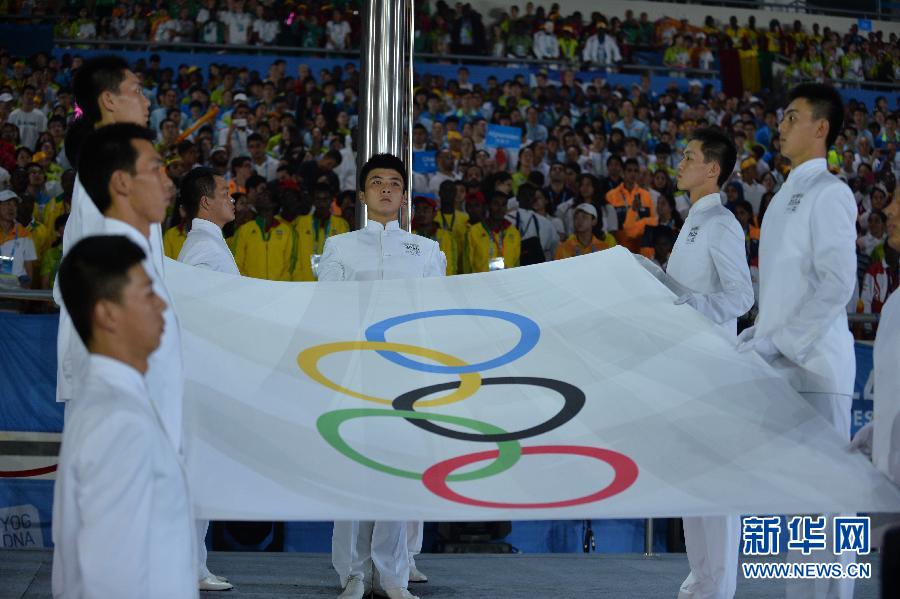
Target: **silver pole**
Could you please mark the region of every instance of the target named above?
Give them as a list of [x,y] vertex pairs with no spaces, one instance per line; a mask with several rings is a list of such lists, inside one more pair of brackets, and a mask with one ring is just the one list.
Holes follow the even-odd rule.
[[[359,170],[373,154],[388,152],[406,161],[408,177],[411,187],[411,132],[412,86],[412,42],[413,36],[411,0],[367,0],[364,5],[360,55],[361,67],[360,111],[358,123],[358,146],[357,163]],[[366,206],[358,201],[356,222],[361,229],[367,222]],[[410,200],[408,196],[406,214],[410,214]]]
[[652,518],[647,518],[645,522],[645,556],[653,556],[653,534],[654,524]]

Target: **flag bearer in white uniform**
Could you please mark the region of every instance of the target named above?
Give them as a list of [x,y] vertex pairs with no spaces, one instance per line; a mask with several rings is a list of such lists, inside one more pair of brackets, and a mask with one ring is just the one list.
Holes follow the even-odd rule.
[[[143,264],[144,270],[152,282],[154,291],[167,304],[163,314],[165,326],[159,346],[150,354],[145,379],[152,406],[176,452],[181,453],[182,427],[182,402],[183,380],[180,326],[162,276],[152,259],[148,237],[152,234],[150,225],[163,220],[168,204],[168,178],[163,169],[163,162],[153,146],[154,134],[147,128],[132,124],[115,124],[96,129],[83,144],[79,172],[87,194],[103,216],[102,229],[96,234],[124,236],[141,248],[147,257]],[[194,588],[196,593],[196,570],[193,550],[189,556]],[[143,591],[142,579],[135,579],[132,595]],[[77,392],[68,406],[68,410],[84,396]],[[192,521],[192,510],[189,503],[183,516]],[[135,547],[143,540],[138,535],[131,540]],[[149,580],[151,587],[159,582],[154,578]],[[54,539],[58,533],[54,519]]]
[[[854,341],[848,327],[846,308],[856,284],[856,203],[849,187],[827,170],[826,154],[843,126],[843,103],[836,89],[822,84],[802,84],[793,89],[779,129],[782,152],[792,162],[792,171],[769,205],[762,227],[759,249],[759,313],[755,325],[740,335],[738,350],[755,350],[790,382],[841,436],[849,440],[851,400],[855,374]],[[788,580],[786,589],[788,598],[849,598],[853,596],[854,579]],[[852,562],[852,552],[834,556],[831,551],[814,552],[805,558],[799,550],[787,553],[791,561],[839,562],[845,566]],[[826,525],[828,547],[833,546],[831,517]]]
[[[874,411],[872,421],[860,430],[853,440],[854,446],[862,448],[864,452],[870,455],[875,466],[891,479],[896,485],[900,486],[900,367],[900,293],[893,292],[881,310],[873,354]],[[893,201],[884,209],[888,218],[886,243],[900,252],[900,187],[895,192]]]
[[[66,152],[72,164],[77,165],[80,152],[79,145],[91,131],[110,124],[131,123],[146,126],[149,115],[149,101],[144,95],[140,81],[120,56],[101,56],[86,61],[78,70],[73,84],[75,100],[82,111],[82,117],[71,127],[66,139]],[[54,299],[61,309],[57,343],[57,401],[69,401],[79,383],[88,354],[73,327],[57,287],[54,285]],[[74,184],[70,213],[63,237],[62,247],[63,255],[78,241],[86,236],[103,233],[103,216],[92,201],[83,184],[83,178],[79,171]],[[163,272],[162,236],[159,223],[152,223],[149,235],[150,257],[159,273]],[[171,192],[172,186],[167,179],[166,192]]]
[[[720,130],[707,128],[695,130],[683,154],[683,158],[678,168],[678,188],[689,192],[691,208],[676,241],[667,265],[667,274],[691,291],[676,299],[677,304],[688,304],[720,326],[733,338],[737,333],[737,319],[753,306],[754,296],[746,254],[744,233],[734,215],[722,205],[719,189],[732,173],[736,159],[735,144]],[[679,599],[731,599],[735,594],[740,542],[740,514],[723,516],[687,517],[683,519],[686,548],[691,570],[680,589]]]
[[[366,204],[369,220],[364,229],[327,238],[319,268],[319,281],[380,280],[445,276],[446,260],[436,241],[409,233],[401,228],[397,218],[408,192],[407,169],[399,158],[384,153],[370,158],[359,174],[359,199]],[[332,545],[332,560],[344,590],[339,599],[361,599],[373,586],[372,566],[380,578],[380,585],[389,599],[415,599],[407,590],[410,571],[407,522],[355,522],[335,522]]]
[[[147,271],[150,264],[146,237],[151,219],[164,214],[165,202],[148,203],[139,211],[127,200],[128,175],[117,169],[110,187],[116,197],[106,214],[124,219],[116,236],[89,236],[70,249],[59,270],[59,285],[77,331],[91,352],[76,396],[68,407],[54,492],[52,592],[55,598],[157,597],[162,598],[197,598],[195,534],[188,485],[180,454],[167,431],[149,394],[146,377],[152,352],[157,351],[168,323],[164,313],[170,310]],[[140,164],[137,177],[149,195],[159,186]],[[157,164],[146,163],[157,173]]]
[[[190,222],[190,229],[178,257],[179,262],[228,274],[240,276],[239,270],[222,234],[222,227],[235,219],[235,207],[229,193],[227,181],[207,167],[199,167],[192,170],[183,178],[180,188],[180,200]],[[206,591],[228,590],[234,587],[224,578],[211,573],[207,566],[207,553],[205,541],[210,521],[197,519],[196,523],[199,589]]]

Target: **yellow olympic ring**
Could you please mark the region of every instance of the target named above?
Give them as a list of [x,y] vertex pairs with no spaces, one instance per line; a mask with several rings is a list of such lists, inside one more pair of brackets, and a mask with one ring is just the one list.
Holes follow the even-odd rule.
[[[324,344],[306,349],[298,355],[297,362],[302,371],[313,380],[335,391],[363,400],[385,405],[392,405],[394,399],[387,399],[366,395],[345,388],[325,377],[318,369],[318,362],[324,356],[339,352],[357,350],[391,351],[423,357],[448,366],[460,367],[469,365],[458,358],[430,349],[390,342],[350,341]],[[481,386],[481,376],[477,373],[460,373],[460,386],[450,394],[432,399],[417,402],[417,407],[433,407],[451,404],[468,398],[475,394]]]

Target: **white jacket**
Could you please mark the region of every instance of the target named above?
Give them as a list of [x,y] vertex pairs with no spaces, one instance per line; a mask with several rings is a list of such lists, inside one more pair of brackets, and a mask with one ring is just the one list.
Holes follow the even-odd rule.
[[721,204],[719,193],[704,196],[694,203],[678,236],[668,261],[666,272],[679,283],[695,293],[693,305],[697,310],[722,327],[732,335],[736,334],[737,318],[747,312],[755,302],[747,259],[743,231],[733,214]]
[[604,41],[600,42],[597,33],[589,37],[582,52],[582,58],[586,62],[604,65],[610,65],[621,61],[622,57],[618,46],[612,35],[605,35]]
[[87,363],[87,371],[75,399],[68,405],[54,492],[52,596],[67,599],[123,597],[173,599],[198,597],[193,516],[186,475],[178,452],[166,434],[149,396],[144,378],[130,366],[106,357],[92,354]]
[[239,269],[219,227],[210,221],[199,218],[192,219],[190,230],[178,256],[178,261],[190,265],[228,274],[240,275]]
[[[72,398],[79,384],[79,378],[83,372],[87,353],[86,349],[80,340],[63,303],[59,285],[54,283],[53,290],[54,301],[60,306],[57,345],[57,401],[66,401]],[[64,230],[62,247],[63,257],[79,241],[85,237],[102,233],[104,218],[80,182],[80,178],[76,176],[73,191],[70,214]],[[158,272],[163,273],[163,247],[161,225],[153,224],[150,229],[149,244],[149,253]]]
[[762,226],[759,253],[759,312],[753,334],[756,339],[769,339],[783,356],[776,357],[772,365],[783,373],[797,391],[852,395],[855,373],[853,338],[848,328],[846,306],[853,294],[856,282],[855,221],[857,211],[854,197],[848,186],[827,171],[826,159],[809,160],[794,169],[769,206]]
[[[148,258],[142,265],[152,281],[154,290],[168,305],[164,313],[165,327],[159,347],[151,354],[146,378],[151,399],[174,446],[180,451],[182,443],[184,377],[180,326],[171,296],[167,290],[162,272],[156,269],[154,260]],[[64,357],[64,370],[68,371],[77,393],[81,385],[81,378],[86,370],[89,356],[87,349],[73,329]],[[140,247],[150,258],[151,252],[147,238],[131,226],[116,219],[104,218],[97,235],[122,235]],[[68,400],[75,399],[79,395],[73,394]],[[63,330],[60,326],[60,337]]]
[[533,35],[533,52],[536,57],[540,59],[547,58],[554,59],[559,57],[560,53],[558,39],[554,34],[550,34],[543,30],[540,30]]
[[446,276],[446,258],[436,241],[410,233],[400,228],[398,221],[389,222],[386,227],[370,219],[364,229],[330,237],[326,240],[319,266],[319,281],[358,281],[420,278]]
[[900,485],[900,367],[900,299],[900,293],[894,293],[888,300],[882,311],[874,346],[873,358],[874,364],[874,409],[873,420],[874,424],[872,456],[874,465],[886,474],[896,484]]
[[536,236],[539,240],[547,262],[554,259],[557,246],[560,242],[558,233],[555,224],[547,218],[528,209],[517,208],[513,211],[506,214],[506,219],[519,230],[522,241]]

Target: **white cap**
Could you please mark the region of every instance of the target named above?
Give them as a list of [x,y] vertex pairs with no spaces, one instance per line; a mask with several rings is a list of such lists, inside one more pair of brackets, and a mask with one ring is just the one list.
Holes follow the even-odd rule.
[[589,203],[581,203],[575,208],[575,212],[581,211],[587,213],[597,220],[598,216],[596,208],[593,204]]
[[4,102],[4,103],[13,101],[13,95],[9,93],[2,93],[4,94],[0,94],[0,102]]
[[248,97],[245,93],[241,92],[237,93],[233,97],[234,102],[239,102],[241,101],[246,102],[248,101]]
[[17,194],[10,190],[4,190],[0,192],[0,203],[10,200],[19,198]]

